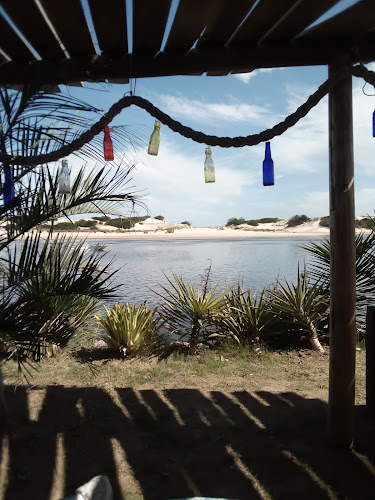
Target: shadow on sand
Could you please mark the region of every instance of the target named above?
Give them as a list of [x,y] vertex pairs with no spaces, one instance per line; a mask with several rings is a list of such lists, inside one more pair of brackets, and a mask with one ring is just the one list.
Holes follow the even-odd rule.
[[59,386],[25,388],[8,386],[6,390],[12,422],[3,433],[1,444],[1,477],[4,499],[59,499],[97,474],[107,473],[114,490],[114,499],[168,499],[195,496],[224,497],[234,499],[268,498],[283,499],[309,499],[328,498],[373,499],[375,495],[375,422],[368,419],[362,407],[356,408],[357,432],[355,451],[345,452],[331,449],[325,442],[326,403],[316,399],[304,399],[294,393],[200,391],[195,389],[182,389],[159,391],[124,388],[108,391],[96,388],[67,388]]

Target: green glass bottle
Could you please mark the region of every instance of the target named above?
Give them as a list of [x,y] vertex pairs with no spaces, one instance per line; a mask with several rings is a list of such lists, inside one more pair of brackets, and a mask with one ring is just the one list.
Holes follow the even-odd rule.
[[204,169],[205,183],[208,183],[215,182],[215,169],[214,164],[212,159],[212,155],[211,148],[207,147],[205,150],[206,157],[204,165]]

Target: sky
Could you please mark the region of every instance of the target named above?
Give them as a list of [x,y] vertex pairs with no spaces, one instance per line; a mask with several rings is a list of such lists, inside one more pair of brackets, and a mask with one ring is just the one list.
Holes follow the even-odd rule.
[[[262,186],[262,164],[264,157],[264,144],[239,149],[212,147],[212,153],[216,174],[216,183],[204,184],[205,145],[196,143],[173,132],[162,124],[159,154],[155,157],[147,155],[147,148],[126,151],[129,161],[135,165],[130,185],[142,196],[150,216],[162,215],[170,222],[190,221],[195,227],[209,227],[224,226],[230,217],[253,219],[272,217],[287,219],[297,214],[305,214],[311,218],[329,215],[328,174],[328,99],[326,96],[307,116],[281,136],[271,140],[271,152],[274,163],[275,186]],[[135,94],[149,100],[160,109],[185,125],[208,134],[223,136],[243,136],[260,132],[283,120],[309,97],[327,78],[327,66],[255,70],[254,72],[223,77],[183,76],[138,79],[132,83]],[[372,136],[372,115],[375,104],[375,96],[366,96],[362,89],[364,81],[353,77],[354,154],[355,164],[355,215],[374,215],[375,203],[375,140]],[[108,108],[130,90],[130,85],[88,84],[83,89],[70,87],[66,91],[104,110]],[[126,125],[148,136],[152,133],[155,119],[134,106],[125,110],[113,121],[113,125]],[[364,91],[374,95],[374,89],[366,84]],[[79,159],[71,159],[72,164],[77,168],[80,164]],[[138,215],[146,215],[145,210],[139,210]],[[375,63],[368,68],[375,70]]]

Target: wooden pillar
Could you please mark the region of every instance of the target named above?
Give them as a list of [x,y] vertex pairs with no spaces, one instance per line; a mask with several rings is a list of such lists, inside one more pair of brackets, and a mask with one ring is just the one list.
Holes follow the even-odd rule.
[[[356,347],[355,343],[356,321],[356,289],[354,207],[354,171],[353,148],[352,91],[352,78],[350,74],[337,84],[329,93],[329,145],[330,197],[330,242],[331,252],[330,358],[328,425],[328,436],[331,444],[342,447],[351,447],[354,430],[355,362]],[[336,56],[329,66],[329,76],[351,64],[349,58],[345,55],[341,54]]]
[[366,325],[366,406],[370,415],[375,416],[375,306],[367,306]]

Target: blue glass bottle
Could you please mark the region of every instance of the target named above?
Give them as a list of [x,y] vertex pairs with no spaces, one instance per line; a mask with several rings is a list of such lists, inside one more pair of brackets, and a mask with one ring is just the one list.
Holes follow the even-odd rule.
[[265,151],[265,158],[263,162],[263,185],[265,186],[269,186],[274,185],[274,165],[273,161],[271,157],[270,142],[266,142]]
[[13,182],[11,169],[10,165],[5,165],[5,172],[4,193],[4,204],[11,202],[14,199],[15,195],[14,183]]

